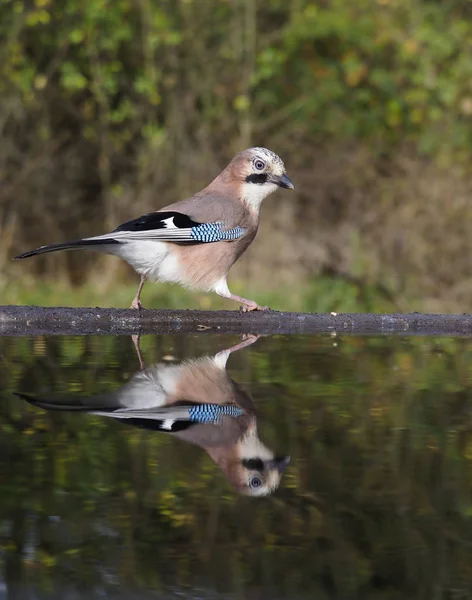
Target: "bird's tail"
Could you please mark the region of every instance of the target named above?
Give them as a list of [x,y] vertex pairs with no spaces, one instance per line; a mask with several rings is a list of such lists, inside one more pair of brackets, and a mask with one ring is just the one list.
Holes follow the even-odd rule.
[[30,394],[18,392],[13,392],[13,394],[26,401],[32,405],[47,410],[58,410],[84,412],[90,411],[90,406],[87,405],[79,400],[67,403],[67,401],[61,400],[49,400],[42,398],[40,398]]
[[85,248],[91,246],[101,246],[106,245],[119,244],[120,242],[112,238],[100,239],[95,239],[85,239],[74,241],[43,246],[36,249],[21,254],[14,257],[14,259],[22,259],[41,254],[51,252],[62,250],[69,250]]

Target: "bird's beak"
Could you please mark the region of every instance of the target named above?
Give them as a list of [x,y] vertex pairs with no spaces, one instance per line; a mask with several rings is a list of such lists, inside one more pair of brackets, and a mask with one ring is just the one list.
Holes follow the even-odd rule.
[[269,468],[276,469],[281,473],[283,472],[290,462],[291,458],[290,456],[285,456],[281,457],[276,457],[266,463]]
[[285,172],[279,177],[277,177],[275,183],[281,187],[286,189],[290,189],[292,190],[294,189],[294,185],[290,178],[289,178]]

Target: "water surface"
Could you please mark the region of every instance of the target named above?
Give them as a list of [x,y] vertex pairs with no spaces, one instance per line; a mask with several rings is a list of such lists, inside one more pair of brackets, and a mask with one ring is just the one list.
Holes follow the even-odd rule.
[[[267,337],[229,354],[220,353],[242,341],[234,336],[143,336],[141,364],[130,337],[74,337],[0,338],[0,567],[1,571],[0,598],[149,598],[469,598],[472,594],[472,342],[469,338],[316,336]],[[134,404],[135,413],[116,417],[116,403],[152,397],[157,384],[166,403],[175,403],[172,415]],[[244,461],[243,477],[260,479],[253,488],[241,484],[241,470],[229,468],[237,457]],[[182,412],[201,400],[209,407],[193,421]],[[225,414],[213,412],[214,405],[237,407]],[[263,463],[247,462],[256,453]]]

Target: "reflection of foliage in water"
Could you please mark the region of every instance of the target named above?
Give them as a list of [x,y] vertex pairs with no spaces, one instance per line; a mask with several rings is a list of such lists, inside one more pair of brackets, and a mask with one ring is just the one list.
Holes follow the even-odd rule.
[[[337,337],[266,338],[229,359],[229,374],[249,392],[259,411],[261,436],[274,447],[293,455],[280,491],[268,500],[246,499],[232,494],[219,472],[203,452],[164,435],[135,430],[97,417],[40,412],[13,398],[10,391],[96,393],[118,387],[138,369],[129,338],[4,338],[1,343],[3,396],[0,406],[0,513],[5,580],[28,581],[46,588],[75,581],[86,589],[98,584],[159,589],[171,585],[197,585],[247,593],[256,586],[288,598],[298,591],[336,596],[427,597],[454,589],[461,593],[472,588],[472,532],[469,523],[471,509],[472,423],[469,409],[471,341],[467,339]],[[206,337],[145,337],[143,346],[148,363],[169,354],[178,359],[214,352],[235,341]]]

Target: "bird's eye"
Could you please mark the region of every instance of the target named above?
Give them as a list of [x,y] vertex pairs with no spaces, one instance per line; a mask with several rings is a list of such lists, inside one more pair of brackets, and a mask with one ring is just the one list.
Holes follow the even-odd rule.
[[265,168],[265,164],[262,160],[256,159],[254,162],[254,166],[256,170],[261,171]]
[[262,481],[261,478],[257,476],[253,476],[249,481],[249,486],[252,488],[257,488],[261,486],[262,485]]

